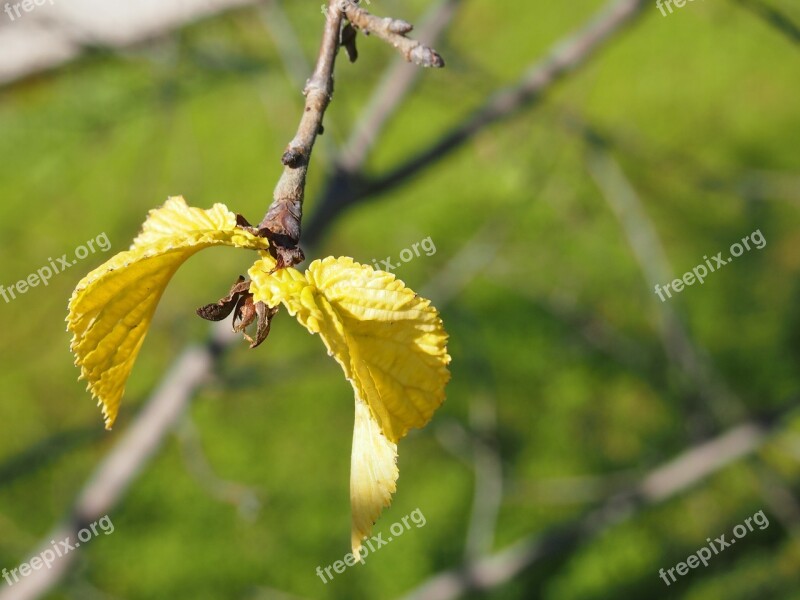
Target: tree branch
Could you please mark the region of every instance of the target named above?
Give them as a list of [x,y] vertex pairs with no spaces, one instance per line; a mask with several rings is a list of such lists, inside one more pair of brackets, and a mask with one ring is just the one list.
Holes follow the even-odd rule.
[[408,61],[424,67],[442,68],[445,64],[441,56],[434,50],[421,42],[407,38],[406,35],[413,30],[413,25],[403,20],[388,18],[382,18],[375,16],[351,1],[345,0],[344,12],[349,22],[367,35],[373,33],[378,37],[396,48]]
[[321,45],[315,69],[304,90],[306,98],[305,107],[296,135],[289,144],[281,159],[284,166],[284,171],[275,189],[273,202],[258,228],[261,234],[269,238],[275,252],[279,268],[296,264],[305,259],[299,247],[303,203],[308,166],[315,141],[321,130],[323,118],[333,93],[333,71],[340,40],[340,33],[343,15],[336,7],[337,0],[329,0],[328,11]]
[[272,250],[278,262],[277,268],[294,265],[305,259],[299,246],[306,178],[311,155],[317,135],[322,131],[322,120],[333,93],[333,69],[340,44],[347,44],[351,59],[355,61],[354,40],[342,40],[345,29],[341,28],[345,14],[351,23],[366,33],[372,32],[400,50],[406,58],[424,66],[444,67],[444,62],[436,52],[419,42],[405,37],[413,28],[409,23],[396,19],[375,17],[349,0],[329,0],[323,39],[315,70],[304,90],[306,97],[305,109],[296,136],[289,144],[282,157],[284,171],[275,190],[273,202],[258,228],[258,234],[270,239]]

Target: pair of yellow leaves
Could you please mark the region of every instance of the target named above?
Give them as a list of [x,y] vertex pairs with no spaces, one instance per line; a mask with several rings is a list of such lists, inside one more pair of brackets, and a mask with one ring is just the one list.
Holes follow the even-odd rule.
[[219,203],[209,210],[189,207],[181,197],[173,197],[162,207],[151,212],[129,251],[120,253],[87,275],[78,285],[69,303],[68,328],[73,334],[71,349],[91,392],[99,400],[108,430],[114,424],[126,383],[163,291],[178,267],[201,248],[223,245],[262,251],[249,272],[253,300],[274,307],[280,304],[313,334],[319,334],[328,351],[341,366],[355,393],[355,422],[351,462],[352,547],[356,556],[383,508],[390,504],[398,476],[396,444],[411,428],[424,426],[444,399],[444,388],[449,379],[447,337],[436,309],[392,275],[355,262],[349,258],[314,260],[304,274],[290,267],[271,273],[276,261],[267,253],[268,241],[237,227],[235,214]]

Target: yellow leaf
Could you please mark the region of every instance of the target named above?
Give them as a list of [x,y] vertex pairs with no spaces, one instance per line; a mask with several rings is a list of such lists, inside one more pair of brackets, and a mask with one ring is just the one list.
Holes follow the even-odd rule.
[[[179,266],[199,250],[213,246],[224,245],[261,250],[268,248],[268,241],[236,227],[236,215],[220,203],[208,210],[189,207],[182,197],[171,197],[160,209],[151,210],[141,232],[129,250],[119,253],[83,278],[74,291],[69,303],[68,330],[73,333],[71,348],[76,357],[75,364],[81,367],[81,378],[88,379],[88,388],[101,405],[107,429],[111,428],[116,418],[124,388],[161,296],[169,281]],[[261,262],[267,265],[271,259],[266,255]]]
[[263,301],[271,307],[283,303],[291,314],[312,333],[320,333],[331,355],[339,362],[358,395],[367,403],[372,414],[389,440],[396,442],[410,429],[424,426],[444,399],[444,387],[449,378],[448,364],[450,359],[446,351],[447,336],[438,313],[428,300],[421,298],[392,275],[354,262],[351,258],[315,260],[304,274],[292,268],[283,269],[270,275],[271,259],[256,263],[249,271],[255,301]]
[[351,462],[350,495],[351,499],[352,521],[351,542],[354,556],[358,557],[363,539],[368,536],[382,509],[390,505],[392,495],[396,489],[396,484],[399,474],[396,463],[397,457],[397,445],[387,440],[381,431],[377,422],[373,419],[368,407],[360,398],[355,399],[355,421]]
[[273,307],[282,302],[291,314],[312,333],[319,333],[329,352],[342,367],[355,392],[356,415],[351,472],[351,502],[353,510],[353,545],[355,553],[382,509],[389,505],[397,477],[395,465],[396,444],[410,429],[424,426],[444,400],[444,389],[449,377],[448,365],[450,358],[446,350],[447,337],[438,313],[428,300],[421,298],[392,275],[354,262],[351,258],[330,258],[314,261],[304,274],[290,267],[271,274],[271,260],[257,262],[249,271],[254,301],[262,301]]

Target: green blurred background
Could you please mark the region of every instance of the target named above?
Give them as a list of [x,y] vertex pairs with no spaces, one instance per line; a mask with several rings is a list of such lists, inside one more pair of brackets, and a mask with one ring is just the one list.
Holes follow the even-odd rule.
[[[111,515],[116,531],[91,542],[50,598],[204,599],[395,598],[463,560],[474,528],[475,481],[489,509],[486,553],[575,521],[658,466],[735,425],[766,414],[781,413],[766,445],[664,502],[635,510],[625,520],[546,558],[510,581],[467,597],[569,599],[634,598],[800,598],[800,421],[792,411],[800,391],[800,228],[800,56],[798,43],[736,2],[693,2],[665,18],[649,3],[640,19],[532,109],[490,129],[404,185],[363,202],[331,222],[313,256],[349,255],[362,262],[393,256],[430,235],[437,249],[397,268],[397,276],[436,299],[451,337],[452,374],[447,400],[430,425],[401,442],[398,493],[375,527],[386,536],[391,525],[418,507],[428,520],[326,585],[314,574],[349,552],[349,458],[352,430],[352,390],[320,343],[281,312],[268,342],[254,352],[239,343]],[[257,7],[216,16],[125,52],[96,51],[55,71],[0,88],[0,282],[6,287],[105,231],[112,245],[10,303],[1,301],[0,438],[0,567],[16,568],[71,507],[85,480],[118,440],[183,346],[205,340],[209,330],[193,309],[221,297],[252,257],[229,249],[209,250],[192,259],[172,280],[129,383],[118,426],[108,434],[72,363],[64,321],[67,300],[80,277],[131,243],[148,210],[175,194],[204,209],[219,201],[256,222],[267,208],[281,169],[279,158],[296,127],[304,99],[288,74]],[[431,143],[602,7],[598,0],[565,3],[464,0],[446,35],[436,45],[448,68],[423,73],[420,83],[390,122],[368,162],[367,173],[379,174]],[[658,301],[602,182],[622,186],[621,173],[637,195],[646,243],[661,245],[675,277],[759,228],[767,243],[665,303]],[[343,143],[394,52],[385,43],[361,37],[355,66],[340,58],[324,140]],[[657,575],[761,509],[771,523],[667,588]],[[282,3],[310,61],[315,54],[323,21],[316,1]],[[310,219],[333,154],[319,143],[312,161],[305,213]],[[370,10],[414,22],[431,6],[423,0],[374,0]],[[800,23],[794,0],[771,0],[773,6]],[[674,331],[685,331],[690,350],[673,343]],[[492,494],[502,493],[496,524],[491,514]]]

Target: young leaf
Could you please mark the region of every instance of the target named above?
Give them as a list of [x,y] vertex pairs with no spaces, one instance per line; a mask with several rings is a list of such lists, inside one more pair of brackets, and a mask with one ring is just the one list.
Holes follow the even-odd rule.
[[400,474],[396,465],[397,455],[397,445],[387,440],[381,431],[380,427],[371,414],[368,407],[359,397],[355,398],[355,420],[351,461],[350,491],[352,518],[351,541],[354,556],[358,557],[362,540],[369,535],[383,508],[390,505],[392,496],[396,490],[396,482]]
[[[198,251],[211,246],[224,245],[260,250],[267,249],[269,242],[237,227],[236,215],[220,203],[208,210],[189,207],[182,197],[171,197],[161,208],[150,211],[141,233],[128,251],[119,253],[83,278],[75,289],[69,303],[68,330],[73,333],[71,348],[76,357],[75,364],[81,367],[81,377],[88,380],[88,388],[101,405],[107,430],[114,424],[125,386],[159,300],[170,279],[181,264]],[[267,265],[271,259],[264,255],[262,262]]]
[[412,428],[424,427],[444,399],[444,389],[449,377],[448,365],[450,360],[446,350],[447,337],[438,313],[428,300],[421,298],[392,275],[357,263],[350,258],[329,258],[312,262],[304,275],[291,267],[273,273],[270,258],[257,262],[249,271],[254,299],[273,307],[281,303],[312,333],[319,333],[331,356],[340,364],[355,392],[356,416],[351,471],[351,503],[353,511],[353,552],[357,552],[382,508],[389,505],[397,477],[395,463],[397,442]]

